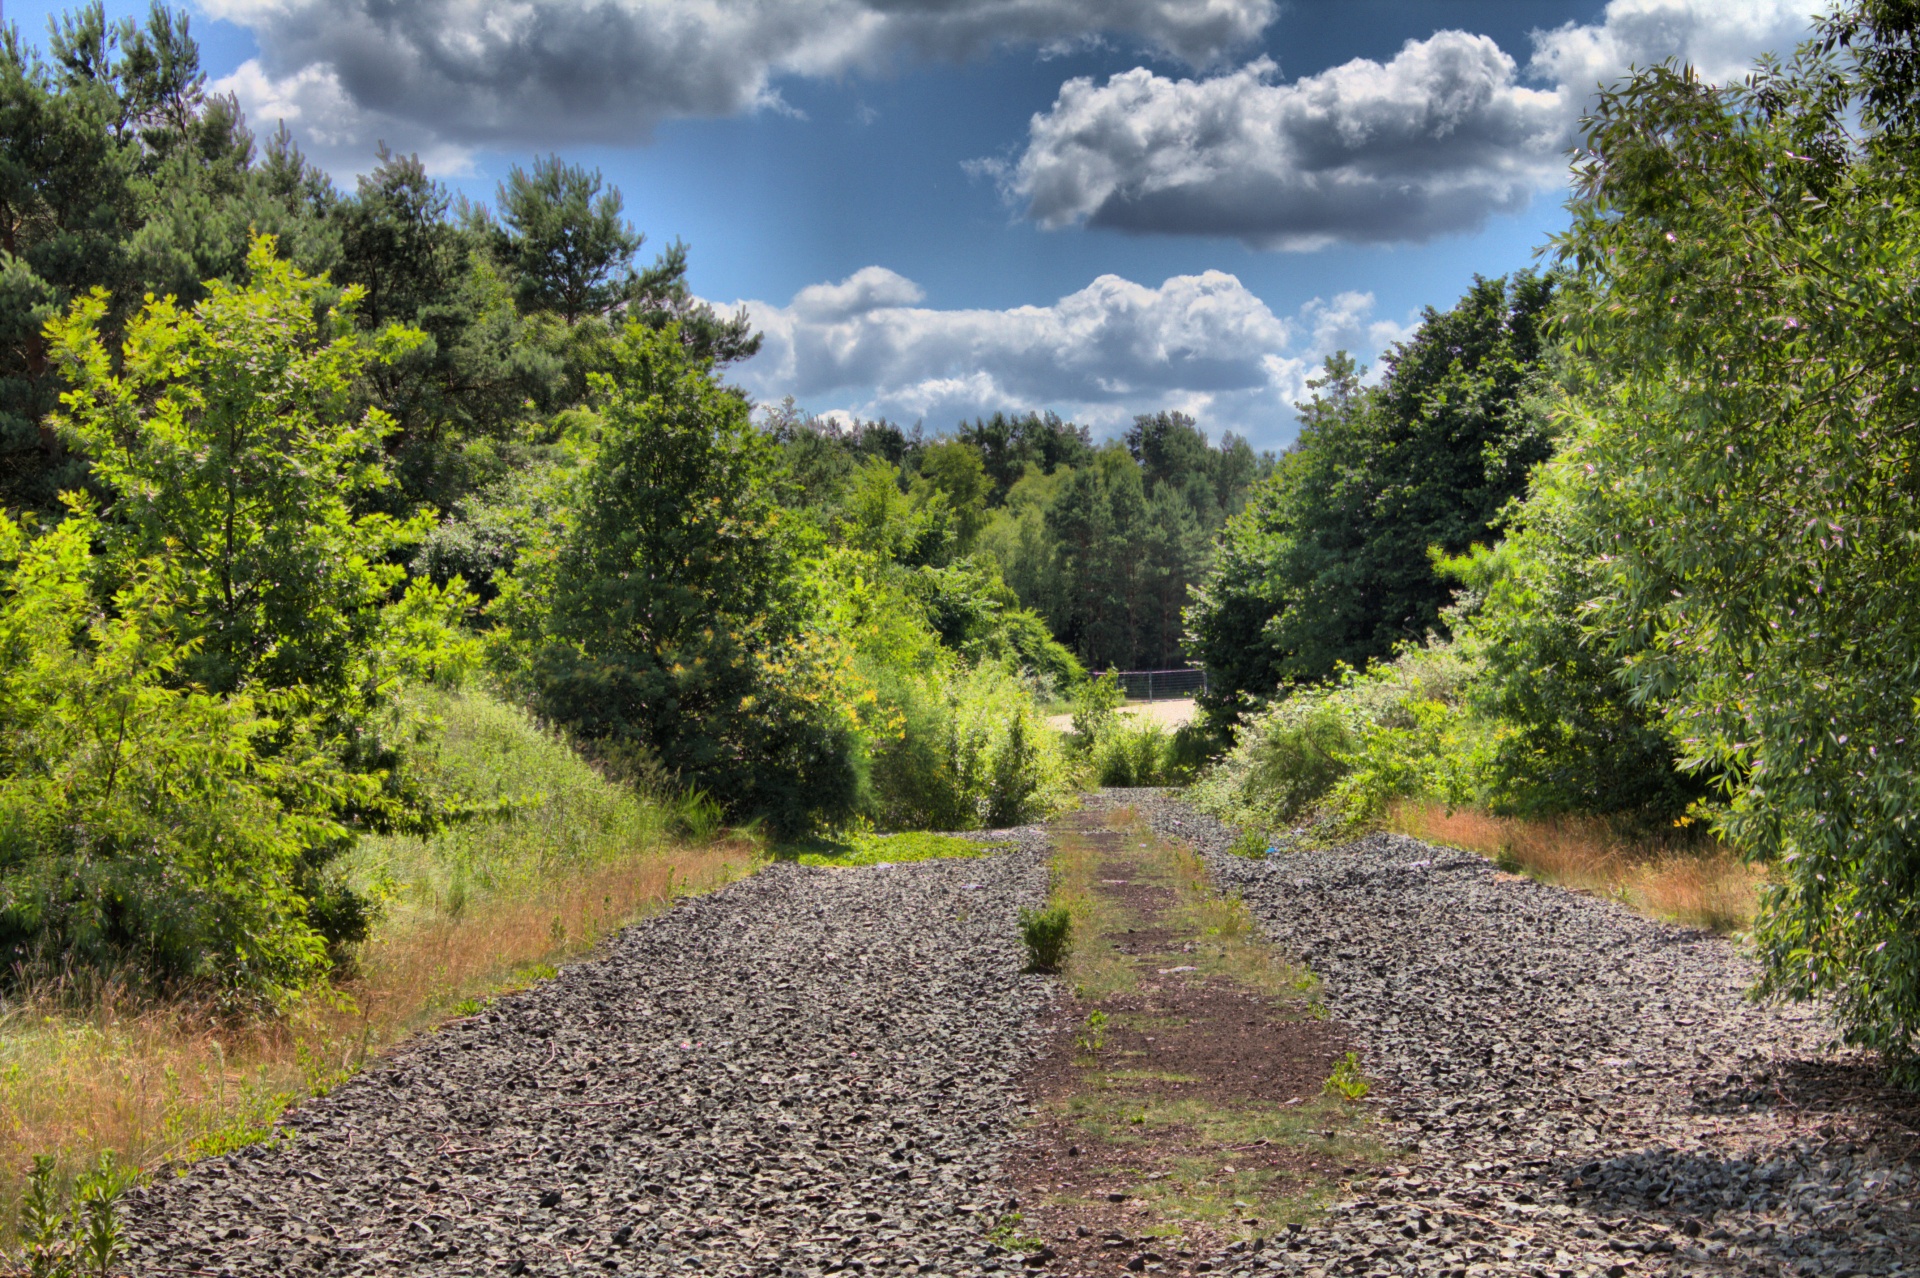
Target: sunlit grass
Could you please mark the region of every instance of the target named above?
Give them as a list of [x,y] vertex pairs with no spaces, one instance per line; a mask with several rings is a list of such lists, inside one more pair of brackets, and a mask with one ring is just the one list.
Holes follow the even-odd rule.
[[1642,914],[1723,933],[1750,929],[1767,876],[1723,844],[1666,841],[1625,833],[1598,819],[1572,817],[1543,820],[1498,817],[1475,811],[1449,811],[1440,805],[1406,802],[1392,808],[1388,827],[1419,839],[1482,853],[1513,872],[1619,900]]

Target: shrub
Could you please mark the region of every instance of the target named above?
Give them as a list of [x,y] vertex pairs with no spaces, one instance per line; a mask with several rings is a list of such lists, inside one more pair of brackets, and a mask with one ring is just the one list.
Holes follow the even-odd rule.
[[763,816],[776,830],[790,832],[854,815],[862,793],[859,726],[852,713],[851,653],[831,637],[812,631],[796,533],[780,506],[775,446],[751,425],[745,399],[720,384],[708,364],[693,357],[672,329],[656,332],[634,322],[611,353],[614,374],[593,374],[592,385],[604,421],[598,451],[581,473],[578,507],[554,543],[529,547],[491,609],[507,623],[495,650],[505,669],[527,686],[539,711],[585,740],[643,747],[680,783],[720,798],[733,816]]
[[892,713],[891,729],[878,735],[872,746],[871,781],[874,818],[882,827],[892,829],[967,829],[1018,824],[1045,815],[1064,804],[1074,785],[1063,744],[1040,722],[1031,687],[1006,667],[989,661],[969,668],[947,660],[920,674],[883,666],[872,670],[877,700]]
[[96,613],[92,600],[99,566],[88,550],[97,526],[78,513],[37,539],[0,515],[0,959],[11,972],[69,966],[116,970],[160,987],[202,982],[270,998],[305,982],[325,967],[328,941],[352,940],[366,925],[366,911],[325,869],[347,838],[329,814],[367,792],[368,780],[344,776],[305,723],[274,699],[223,698],[177,685],[191,648],[167,629],[174,577],[150,563],[116,593],[113,616]]
[[1053,973],[1060,971],[1071,949],[1072,917],[1067,906],[1055,906],[1042,909],[1022,908],[1018,916],[1022,934],[1029,958],[1027,968],[1028,972]]
[[1174,739],[1159,722],[1130,715],[1115,715],[1102,725],[1092,743],[1090,757],[1096,779],[1101,786],[1125,787],[1166,785],[1174,782]]
[[1193,785],[1191,793],[1198,806],[1231,823],[1266,827],[1314,824],[1332,835],[1382,817],[1392,799],[1415,796],[1466,802],[1481,782],[1491,726],[1472,717],[1465,699],[1475,670],[1456,642],[1436,642],[1408,649],[1363,673],[1347,671],[1335,682],[1301,689],[1237,729],[1234,747]]

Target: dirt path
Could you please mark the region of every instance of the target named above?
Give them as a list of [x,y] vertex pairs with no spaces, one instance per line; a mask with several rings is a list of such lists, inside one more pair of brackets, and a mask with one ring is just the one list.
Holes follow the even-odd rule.
[[1341,1179],[1380,1160],[1365,1108],[1325,1095],[1325,1083],[1348,1048],[1345,1032],[1317,1005],[1314,981],[1260,941],[1243,906],[1211,891],[1199,859],[1155,835],[1128,807],[1096,801],[1056,825],[1054,898],[1074,904],[1077,941],[1064,979],[1073,994],[1056,1007],[1051,1044],[1026,1079],[1039,1111],[1034,1131],[1009,1164],[1022,1201],[1022,1228],[1050,1272],[1085,1274],[1145,1271],[1190,1274],[1211,1270],[1228,1247],[1308,1222]]

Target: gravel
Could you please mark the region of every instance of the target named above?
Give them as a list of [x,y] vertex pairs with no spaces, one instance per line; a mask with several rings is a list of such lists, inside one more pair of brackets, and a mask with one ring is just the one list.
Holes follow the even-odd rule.
[[323,1098],[287,1114],[280,1140],[198,1163],[182,1177],[135,1192],[128,1206],[133,1274],[650,1274],[995,1273],[1021,1268],[987,1238],[1010,1196],[998,1160],[1025,1120],[1015,1079],[1037,1048],[1050,982],[1022,974],[1015,910],[1045,894],[1044,832],[1030,827],[1009,833],[1016,850],[990,857],[829,871],[783,864],[624,931],[600,957],[417,1040]]
[[1826,1050],[1830,1033],[1817,1008],[1757,1006],[1745,999],[1757,969],[1732,943],[1702,932],[1645,920],[1610,902],[1499,873],[1483,858],[1385,834],[1343,847],[1250,860],[1226,852],[1235,831],[1156,792],[1130,794],[1161,833],[1193,841],[1224,888],[1240,892],[1271,938],[1322,976],[1328,1009],[1362,1045],[1363,1069],[1380,1084],[1381,1114],[1405,1164],[1352,1182],[1324,1222],[1228,1255],[1220,1272],[1334,1274],[1920,1274],[1913,1147],[1914,1097],[1877,1086],[1868,1060]]

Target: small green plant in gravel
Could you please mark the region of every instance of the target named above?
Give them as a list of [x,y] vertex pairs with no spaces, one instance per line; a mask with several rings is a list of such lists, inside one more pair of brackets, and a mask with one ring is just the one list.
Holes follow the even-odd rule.
[[1017,1212],[1009,1212],[998,1217],[987,1233],[988,1240],[1003,1249],[1016,1252],[1030,1252],[1042,1249],[1045,1245],[1042,1239],[1026,1231],[1024,1214]]
[[1019,915],[1020,926],[1029,957],[1028,972],[1058,973],[1072,948],[1072,914],[1066,906],[1054,906],[1046,909],[1022,908]]
[[1348,1101],[1358,1101],[1363,1099],[1371,1092],[1371,1086],[1361,1071],[1357,1054],[1350,1050],[1337,1062],[1324,1086],[1327,1095],[1340,1097]]
[[76,1178],[70,1203],[63,1204],[55,1180],[55,1159],[43,1155],[35,1158],[20,1205],[19,1248],[7,1259],[10,1271],[26,1278],[108,1278],[124,1253],[125,1245],[118,1205],[132,1178],[109,1154],[102,1154],[94,1166]]
[[1267,838],[1256,829],[1249,828],[1242,831],[1228,849],[1229,853],[1236,856],[1254,859],[1264,858],[1271,849]]

